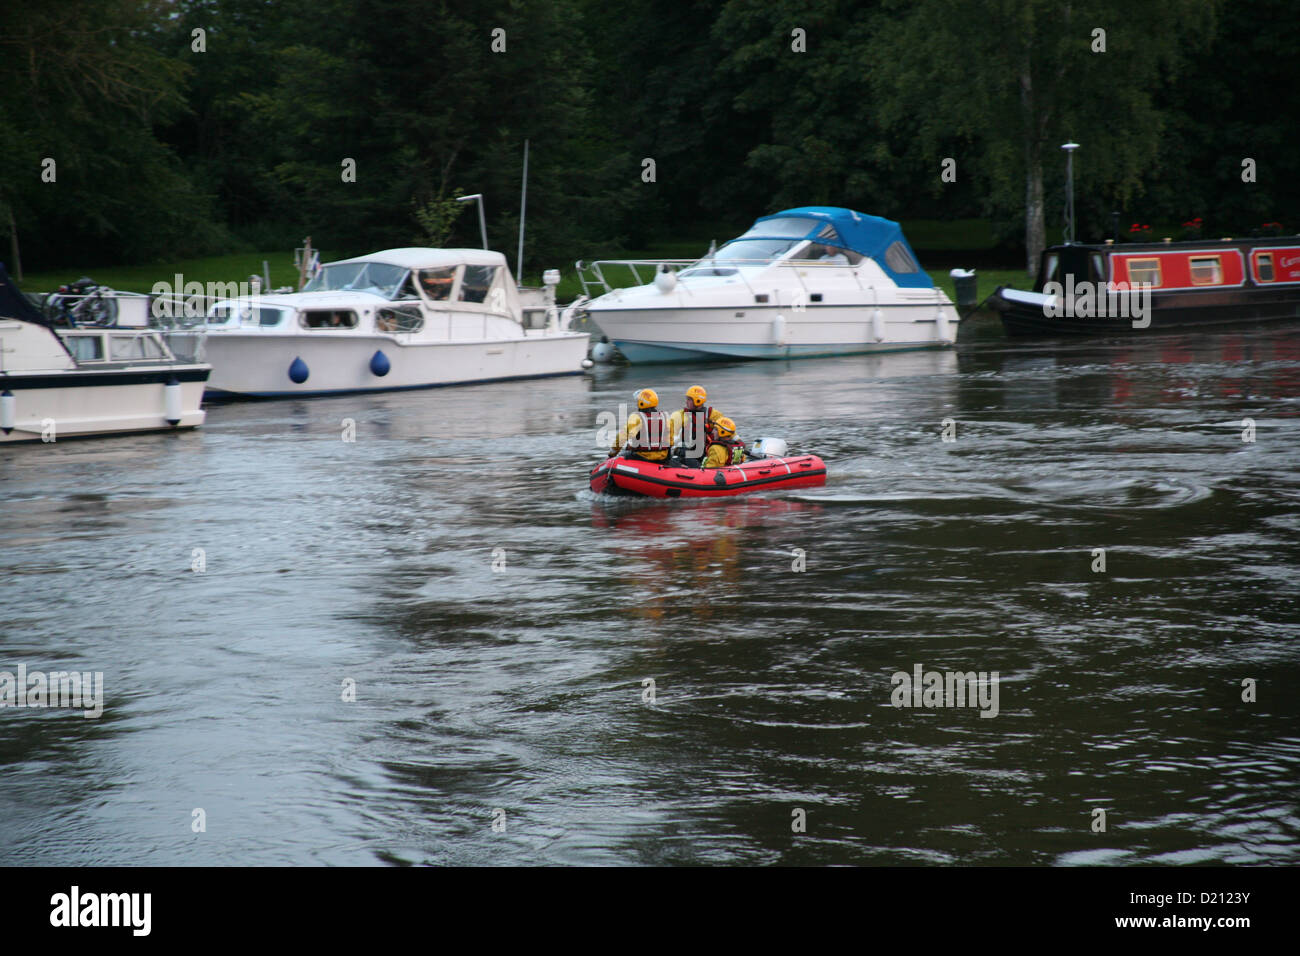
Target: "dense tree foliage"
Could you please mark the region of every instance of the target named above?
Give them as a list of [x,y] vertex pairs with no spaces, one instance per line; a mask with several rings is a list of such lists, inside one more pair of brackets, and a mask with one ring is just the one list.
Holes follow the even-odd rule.
[[185,110],[185,78],[191,67],[166,52],[166,3],[137,0],[79,0],[67,3],[6,3],[0,3],[0,229],[21,236],[28,261],[61,262],[86,257],[127,261],[164,253],[197,250],[221,240],[220,213],[208,204],[199,181],[157,134],[157,126]]
[[1076,192],[1085,197],[1102,195],[1123,206],[1141,191],[1144,177],[1156,173],[1166,114],[1155,103],[1161,78],[1176,76],[1188,48],[1212,36],[1217,0],[1169,0],[1160,4],[1134,4],[1129,0],[989,0],[975,5],[964,0],[893,0],[873,44],[879,65],[874,84],[895,135],[914,133],[932,157],[955,132],[968,147],[955,149],[952,158],[978,157],[977,173],[985,183],[989,211],[1013,208],[1018,198],[1024,210],[1028,269],[1035,272],[1046,234],[1045,175],[1060,168],[1060,145],[1072,139],[1089,145],[1081,160]]
[[[288,248],[310,234],[317,246],[342,253],[444,237],[449,244],[478,245],[477,215],[448,201],[465,192],[485,195],[490,244],[514,254],[523,143],[530,140],[527,270],[662,240],[728,235],[756,215],[799,203],[844,205],[897,218],[987,218],[1006,240],[1009,257],[1035,249],[1060,222],[1064,162],[1059,143],[1076,139],[1080,236],[1109,236],[1112,221],[1176,222],[1201,216],[1212,234],[1244,233],[1269,220],[1300,227],[1300,158],[1291,147],[1299,108],[1288,70],[1300,48],[1300,29],[1285,0],[1183,0],[1137,5],[1119,0],[684,0],[669,5],[645,0],[320,0],[308,5],[252,0],[0,0],[0,230],[19,243],[28,269],[164,259],[234,249]],[[1241,178],[1245,158],[1255,161],[1255,182]]]

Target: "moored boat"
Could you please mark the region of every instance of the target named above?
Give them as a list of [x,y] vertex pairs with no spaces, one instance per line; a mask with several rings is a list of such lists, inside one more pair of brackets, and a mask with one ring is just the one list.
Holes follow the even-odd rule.
[[[586,313],[626,358],[633,363],[741,359],[784,359],[946,347],[954,344],[959,316],[952,302],[921,267],[897,222],[837,207],[800,207],[759,218],[747,232],[698,260],[605,260],[577,266],[586,294],[602,293],[584,305]],[[613,289],[604,274],[613,268],[654,269],[653,281],[631,288]]]
[[665,498],[690,497],[726,497],[758,491],[824,486],[826,479],[826,466],[822,459],[814,455],[755,458],[738,465],[712,469],[693,468],[667,462],[653,462],[631,457],[615,456],[596,466],[590,474],[590,488],[595,493],[631,495]]
[[203,424],[202,393],[212,367],[206,363],[177,360],[159,331],[147,328],[109,327],[57,328],[19,293],[0,264],[0,442],[57,441],[64,438],[193,428]]
[[1066,244],[1050,247],[1043,252],[1038,277],[1032,291],[1000,287],[990,296],[989,306],[999,313],[1007,335],[1128,335],[1193,328],[1216,328],[1300,319],[1300,236],[1276,238],[1232,239],[1147,243]]
[[554,306],[553,288],[559,274],[552,275],[549,310],[523,303],[501,253],[475,249],[400,248],[326,264],[301,292],[224,298],[211,304],[203,328],[206,357],[214,367],[208,395],[219,397],[269,397],[386,391],[580,373],[586,357],[589,334],[569,330],[564,316]]

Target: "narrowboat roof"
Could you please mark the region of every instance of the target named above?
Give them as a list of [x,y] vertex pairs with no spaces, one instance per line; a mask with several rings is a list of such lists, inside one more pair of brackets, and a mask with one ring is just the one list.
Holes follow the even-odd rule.
[[1284,236],[1211,238],[1164,241],[1160,240],[1137,242],[1076,242],[1072,244],[1063,243],[1047,247],[1044,252],[1057,252],[1069,249],[1084,249],[1089,251],[1127,253],[1133,252],[1186,251],[1208,248],[1272,247],[1290,245],[1300,245],[1300,235],[1282,235]]

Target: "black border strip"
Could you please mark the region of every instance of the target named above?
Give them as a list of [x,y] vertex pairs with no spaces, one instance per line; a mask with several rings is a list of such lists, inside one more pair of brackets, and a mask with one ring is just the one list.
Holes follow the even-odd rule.
[[0,387],[13,390],[157,384],[167,384],[173,377],[179,382],[207,382],[212,370],[205,368],[194,368],[175,370],[165,369],[127,372],[105,372],[78,370],[60,373],[31,375],[0,372]]

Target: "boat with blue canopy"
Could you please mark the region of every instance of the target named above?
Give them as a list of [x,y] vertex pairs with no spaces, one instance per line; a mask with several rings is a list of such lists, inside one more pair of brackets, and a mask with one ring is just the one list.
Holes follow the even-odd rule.
[[[897,222],[839,207],[807,206],[761,217],[743,234],[696,260],[607,260],[577,264],[587,300],[582,306],[590,318],[630,362],[797,358],[946,347],[954,344],[959,317],[951,300],[926,274]],[[632,276],[635,286],[616,289],[610,280],[618,273]]]

